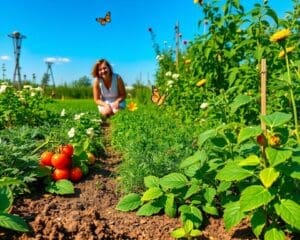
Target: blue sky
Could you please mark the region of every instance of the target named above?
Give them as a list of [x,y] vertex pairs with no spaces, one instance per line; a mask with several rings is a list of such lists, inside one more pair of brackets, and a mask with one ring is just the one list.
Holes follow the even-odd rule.
[[[128,86],[140,79],[144,83],[153,82],[156,66],[156,57],[152,45],[151,37],[148,31],[149,26],[153,29],[156,35],[156,40],[161,46],[165,45],[174,47],[175,43],[174,29],[176,22],[179,22],[182,40],[192,40],[195,36],[203,33],[203,28],[198,27],[198,21],[203,18],[200,6],[194,4],[192,0],[154,0],[150,1],[138,0],[1,0],[0,25],[0,80],[3,76],[3,63],[6,77],[12,79],[15,66],[15,59],[12,39],[7,35],[17,31],[27,37],[22,40],[20,60],[22,78],[32,79],[32,74],[36,74],[36,82],[39,83],[43,75],[47,71],[46,59],[54,61],[52,68],[56,85],[73,82],[83,76],[87,76],[92,79],[91,70],[97,59],[105,58],[111,62],[115,71],[121,75]],[[284,13],[293,9],[291,0],[269,0],[270,6],[283,18]],[[95,21],[95,17],[103,17],[107,11],[111,11],[112,22],[103,27]],[[241,0],[242,5],[247,8],[251,7],[256,2],[262,3],[262,0]]]

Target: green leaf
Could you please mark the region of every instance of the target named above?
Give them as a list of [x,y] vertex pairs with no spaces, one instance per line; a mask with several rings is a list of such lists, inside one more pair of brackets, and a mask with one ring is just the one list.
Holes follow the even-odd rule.
[[145,191],[141,199],[142,202],[148,201],[158,198],[163,195],[163,193],[161,189],[157,187],[151,187],[153,188],[149,188],[146,192]]
[[217,192],[216,191],[214,188],[210,187],[209,187],[205,189],[204,192],[204,198],[208,203],[212,203],[215,197]]
[[203,211],[211,215],[219,216],[217,215],[219,214],[217,208],[208,203],[207,203],[203,206],[202,207]]
[[191,205],[192,206],[185,205],[181,205],[179,209],[179,210],[181,213],[181,218],[182,222],[184,222],[189,219],[190,220],[192,221],[195,227],[196,228],[200,227],[201,223],[202,225],[203,218],[202,214],[199,208],[196,207]]
[[28,232],[29,230],[27,223],[20,217],[15,215],[13,215],[6,213],[0,213],[0,226],[4,228],[10,229],[16,231],[24,232]]
[[171,173],[165,176],[160,179],[160,184],[163,188],[164,189],[176,189],[181,188],[187,185],[188,183],[188,179],[183,174],[179,173]]
[[190,233],[190,232],[193,228],[193,222],[191,220],[187,219],[184,223],[184,229],[186,233]]
[[185,194],[184,199],[187,199],[193,195],[199,192],[201,188],[200,187],[199,185],[193,184],[189,187],[189,188]]
[[185,237],[186,234],[184,228],[182,227],[180,228],[178,228],[172,231],[171,234],[172,237],[177,239]]
[[258,156],[256,155],[251,155],[249,156],[245,159],[239,160],[241,161],[237,164],[242,167],[245,166],[256,166],[260,164],[260,160]]
[[139,216],[151,216],[158,213],[162,208],[164,207],[160,205],[159,202],[149,202],[144,205],[140,207],[136,214]]
[[275,168],[269,167],[271,168],[266,168],[261,171],[260,170],[259,176],[261,181],[266,188],[267,188],[271,187],[274,182],[276,181],[279,176],[279,172],[274,169]]
[[[192,165],[197,163],[204,162],[207,160],[207,154],[203,150],[201,151],[197,151],[191,156],[187,158],[182,161],[181,162],[179,166],[180,169],[186,168]],[[203,165],[202,163],[201,165]]]
[[257,127],[250,127],[242,128],[240,132],[239,133],[238,138],[238,142],[239,144],[251,138],[255,137],[255,138],[262,133],[262,131],[261,127],[255,126]]
[[274,113],[264,116],[262,116],[262,120],[265,122],[268,127],[272,128],[280,126],[290,121],[292,117],[292,115],[290,114],[279,112],[274,112]]
[[51,182],[47,187],[46,185],[46,190],[51,193],[54,193],[62,195],[71,194],[72,194],[76,191],[74,191],[74,186],[72,182],[68,180],[63,179],[55,182]]
[[215,137],[217,135],[217,131],[215,129],[211,129],[206,131],[202,133],[201,133],[198,139],[198,147],[201,148],[204,143],[209,139]]
[[141,198],[138,194],[134,193],[130,193],[122,198],[121,199],[118,203],[116,207],[117,210],[122,211],[131,211],[137,209],[141,204]]
[[241,194],[240,202],[241,210],[244,212],[256,209],[257,208],[270,202],[274,197],[267,189],[260,185],[253,185],[244,189]]
[[252,230],[256,237],[259,238],[260,234],[261,234],[263,229],[266,224],[267,220],[266,216],[264,212],[261,208],[258,208],[254,213],[251,218],[251,222]]
[[278,17],[275,11],[269,7],[268,6],[266,13],[266,15],[270,16],[274,21],[276,24],[277,26],[278,24]]
[[288,199],[281,199],[280,202],[280,204],[278,203],[275,204],[275,209],[277,214],[288,224],[294,227],[299,230],[300,230],[300,205],[293,201]]
[[200,230],[196,229],[193,229],[191,230],[189,235],[192,237],[197,237],[202,235],[202,232]]
[[239,201],[235,202],[232,202],[225,205],[224,215],[223,216],[226,230],[228,230],[240,223],[242,219],[246,216],[241,210]]
[[148,188],[155,187],[159,187],[159,178],[155,176],[148,176],[144,177],[144,185]]
[[243,179],[247,178],[253,175],[253,172],[242,168],[237,164],[233,162],[228,162],[223,169],[222,169],[217,173],[216,178],[217,179],[223,181],[239,181]]
[[269,161],[271,166],[274,167],[284,162],[290,158],[291,158],[292,154],[292,151],[288,150],[286,150],[276,149],[271,147],[267,147],[266,150],[266,156],[268,160]]
[[22,181],[14,178],[8,177],[1,177],[0,180],[0,187],[4,186],[13,185],[17,185],[22,184]]
[[167,215],[172,218],[176,216],[177,211],[176,204],[174,200],[174,194],[171,193],[166,195],[167,198],[165,204],[164,210]]
[[12,205],[13,203],[13,194],[11,190],[8,186],[3,186],[1,187],[0,188],[0,213],[7,213]]
[[237,109],[244,105],[249,104],[247,103],[251,102],[251,97],[248,96],[243,94],[244,95],[238,95],[230,105],[232,115],[233,114],[237,111]]
[[286,239],[285,236],[284,232],[274,227],[273,227],[269,229],[265,232],[264,236],[264,240],[284,240]]

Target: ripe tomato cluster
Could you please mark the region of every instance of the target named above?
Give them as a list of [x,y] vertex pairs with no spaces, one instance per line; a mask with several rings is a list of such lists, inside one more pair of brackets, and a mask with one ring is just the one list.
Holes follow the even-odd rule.
[[73,166],[72,161],[72,157],[74,152],[74,148],[72,144],[68,144],[60,146],[59,147],[57,152],[47,151],[43,152],[40,157],[39,163],[43,166],[48,166],[52,168],[52,172],[51,176],[54,181],[57,181],[63,179],[68,179],[72,181],[73,182],[77,182],[82,178],[83,174],[81,168],[77,166]]

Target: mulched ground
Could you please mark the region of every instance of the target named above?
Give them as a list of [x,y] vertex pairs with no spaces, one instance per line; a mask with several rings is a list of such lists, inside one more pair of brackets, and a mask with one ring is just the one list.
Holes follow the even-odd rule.
[[[114,175],[121,157],[112,150],[107,139],[106,144],[106,156],[101,157],[98,162],[87,177],[75,185],[75,194],[68,196],[59,196],[44,193],[42,186],[40,191],[16,200],[11,213],[18,214],[26,220],[31,228],[31,233],[18,233],[11,231],[0,229],[0,238],[5,240],[54,239],[65,240],[69,239],[82,240],[105,239],[148,240],[171,240],[170,233],[174,228],[181,226],[179,219],[171,219],[164,215],[160,215],[149,217],[139,217],[132,213],[126,213],[115,210],[115,207],[120,197],[116,190],[116,183]],[[230,232],[226,232],[224,226],[222,219],[210,218],[204,231],[202,236],[197,239],[207,240],[256,239],[250,230],[248,224],[244,222]],[[106,127],[104,133],[108,136],[109,127]]]

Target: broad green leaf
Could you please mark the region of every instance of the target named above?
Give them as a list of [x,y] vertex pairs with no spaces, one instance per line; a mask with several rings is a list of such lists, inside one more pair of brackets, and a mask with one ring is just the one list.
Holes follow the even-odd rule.
[[11,189],[7,186],[2,186],[4,187],[0,187],[0,214],[3,213],[7,213],[12,205],[13,203],[13,195]]
[[225,208],[223,216],[226,230],[228,230],[235,226],[239,224],[244,217],[246,216],[241,210],[239,201],[235,202],[232,202],[225,205]]
[[286,240],[285,235],[283,231],[274,227],[273,227],[269,229],[265,232],[264,236],[264,240]]
[[240,201],[241,210],[244,212],[256,209],[257,208],[270,202],[274,197],[267,189],[260,185],[253,185],[244,189],[241,194]]
[[239,108],[244,105],[249,104],[247,103],[251,102],[251,97],[250,97],[246,95],[242,94],[243,95],[238,95],[230,105],[232,115],[233,114],[237,111],[238,107]]
[[278,17],[275,11],[272,9],[268,7],[266,13],[266,14],[272,18],[276,24],[277,26],[278,24]]
[[258,208],[254,213],[251,218],[251,224],[253,232],[258,239],[259,237],[262,232],[262,231],[266,224],[267,220],[266,216],[262,208]]
[[280,203],[276,203],[275,206],[276,213],[288,224],[294,227],[299,230],[300,230],[300,205],[293,201],[288,199],[282,199],[281,198]]
[[233,162],[228,162],[223,169],[222,169],[217,173],[216,178],[217,179],[223,181],[239,181],[243,179],[247,178],[253,175],[253,172],[242,168],[237,164]]
[[260,170],[259,176],[261,181],[266,188],[267,188],[271,187],[274,182],[276,181],[279,176],[279,172],[274,169],[275,168],[269,167],[271,168],[266,168],[261,171]]
[[253,127],[248,127],[241,129],[241,131],[239,133],[238,138],[238,142],[239,144],[246,140],[250,139],[251,138],[255,137],[255,138],[262,133],[262,131],[261,127],[255,126]]
[[181,205],[183,206],[180,206],[179,210],[181,213],[181,218],[182,222],[184,222],[189,219],[190,220],[193,222],[195,228],[198,228],[202,224],[203,218],[202,214],[199,208],[196,207],[191,205],[192,206],[185,205]]
[[28,232],[29,230],[29,228],[27,224],[21,217],[14,215],[6,213],[0,213],[0,227],[1,227],[9,229],[16,231],[24,232]]
[[139,216],[151,216],[156,214],[160,212],[160,210],[164,207],[160,205],[159,202],[149,202],[144,205],[140,207],[136,214]]
[[146,191],[144,192],[142,197],[141,200],[143,202],[148,201],[159,198],[159,197],[163,195],[163,191],[158,187],[153,187],[151,188],[150,188]]
[[219,215],[217,208],[208,203],[207,203],[203,206],[202,207],[203,211],[211,215],[219,216],[217,215]]
[[137,209],[141,204],[141,198],[138,194],[134,193],[130,193],[122,198],[121,199],[118,203],[116,207],[117,210],[122,211],[131,211]]
[[185,237],[186,234],[184,228],[182,227],[180,228],[178,228],[172,231],[171,234],[172,237],[178,239]]
[[266,156],[271,166],[274,167],[284,162],[290,158],[291,158],[292,154],[292,151],[288,150],[275,149],[270,147],[267,147],[266,150]]
[[202,235],[202,232],[200,230],[196,229],[193,229],[191,230],[189,235],[192,237],[197,237]]
[[164,189],[175,189],[183,187],[187,185],[188,183],[188,179],[183,174],[179,173],[171,173],[165,176],[160,179],[160,184],[163,188]]
[[63,179],[55,182],[51,182],[46,188],[47,191],[51,193],[54,193],[62,195],[71,194],[72,194],[76,191],[74,191],[74,186],[72,182],[68,180]]
[[258,156],[256,155],[251,155],[249,156],[245,159],[243,159],[237,164],[242,167],[245,166],[256,166],[260,164],[260,160]]
[[200,149],[204,143],[209,139],[216,136],[217,135],[217,131],[215,129],[211,129],[206,131],[202,133],[201,133],[198,139],[198,145]]
[[204,192],[204,198],[208,203],[212,203],[215,197],[217,192],[216,191],[214,188],[209,187],[205,189]]
[[193,222],[191,220],[187,219],[184,223],[184,229],[186,233],[190,233],[190,232],[193,228]]
[[155,187],[159,187],[159,178],[155,176],[148,176],[144,177],[144,185],[148,188]]
[[292,115],[290,114],[279,112],[274,112],[274,113],[264,116],[262,116],[262,120],[266,123],[266,125],[272,128],[280,126],[290,121],[292,117]]
[[201,189],[199,185],[193,184],[192,184],[187,191],[184,197],[184,199],[186,199],[199,192],[200,190]]
[[177,211],[176,204],[174,200],[174,194],[171,193],[166,195],[166,200],[164,208],[165,213],[170,217],[172,217],[172,218],[176,216]]
[[[179,166],[180,169],[186,168],[192,165],[197,163],[204,162],[207,160],[207,153],[206,155],[205,151],[199,151],[199,150],[197,151],[191,156],[187,158],[182,161],[181,162]],[[203,165],[202,163],[201,166]]]

